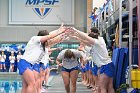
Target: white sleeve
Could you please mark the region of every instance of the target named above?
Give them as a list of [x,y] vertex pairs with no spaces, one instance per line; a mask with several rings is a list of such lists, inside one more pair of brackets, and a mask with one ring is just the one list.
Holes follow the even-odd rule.
[[76,50],[74,51],[73,51],[76,57],[80,58],[82,55],[80,51]]
[[17,55],[16,59],[17,57],[17,61],[19,59],[19,55]]
[[14,59],[15,61],[15,57],[14,55]]
[[65,50],[63,50],[58,54],[57,58],[61,60],[64,56]]
[[9,56],[9,60],[11,60],[11,56]]
[[95,45],[99,45],[103,43],[105,44],[104,38],[99,36],[98,39],[94,39],[95,41]]
[[6,59],[6,55],[4,55],[5,60]]
[[36,43],[40,42],[40,41],[42,37],[43,36],[33,36],[30,40],[29,42],[33,42]]
[[87,51],[89,53],[91,49],[91,47],[87,46],[85,46],[86,53]]

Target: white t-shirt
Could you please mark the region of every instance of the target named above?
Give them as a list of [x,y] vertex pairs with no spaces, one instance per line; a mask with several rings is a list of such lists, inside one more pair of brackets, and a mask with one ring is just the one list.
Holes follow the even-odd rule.
[[90,62],[91,65],[92,63],[92,67],[94,67],[94,63],[92,57],[93,54],[91,52],[91,47],[87,46],[85,46],[86,54],[86,61]]
[[86,60],[90,61],[91,59],[92,61],[91,52],[91,47],[87,46],[85,46],[86,56]]
[[45,54],[43,50],[43,48],[41,44],[40,40],[42,36],[33,36],[27,44],[26,49],[25,47],[25,51],[21,59],[25,59],[27,61],[32,64],[34,64],[38,62],[40,62],[40,61],[44,55]]
[[6,56],[7,55],[0,55],[1,61],[0,59],[1,62],[5,62]]
[[108,53],[105,42],[103,38],[104,37],[98,37],[98,39],[95,39],[95,44],[93,45],[91,50],[92,58],[95,64],[99,67],[102,67],[100,66],[105,65],[111,62],[112,62],[110,56],[109,58]]
[[14,63],[15,61],[15,56],[9,56],[10,63]]
[[80,58],[82,56],[80,52],[78,50],[74,49],[70,49],[74,54],[75,55],[75,59],[73,58],[70,59],[64,58],[65,51],[68,49],[65,49],[63,50],[59,53],[57,58],[61,60],[62,60],[63,67],[67,69],[70,69],[75,67],[78,66],[78,58]]
[[19,61],[23,55],[17,55],[17,62],[19,62]]
[[[86,54],[85,50],[83,51],[78,51],[80,52],[82,56],[84,61],[86,60]],[[80,61],[80,60],[79,59],[79,61]]]
[[45,65],[49,63],[49,57],[48,48],[45,48],[45,54],[41,60],[40,62],[44,63]]

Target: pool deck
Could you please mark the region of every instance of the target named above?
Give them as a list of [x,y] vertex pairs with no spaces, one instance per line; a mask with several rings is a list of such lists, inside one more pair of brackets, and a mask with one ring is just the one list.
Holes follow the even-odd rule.
[[[44,93],[66,93],[63,82],[62,78],[60,74],[56,74],[58,75],[51,75],[48,81],[48,84],[51,85],[46,91],[47,92],[41,92]],[[18,73],[12,72],[13,73],[9,72],[11,73],[7,72],[4,72],[0,73],[0,81],[20,81],[21,83],[21,77],[22,76],[18,75]],[[76,93],[92,93],[91,89],[88,89],[84,86],[83,86],[81,82],[77,82],[77,89]],[[22,88],[18,89],[16,93],[21,93],[21,89]]]
[[[52,86],[48,88],[47,92],[45,93],[66,93],[63,82],[61,75],[58,75],[54,76],[55,77],[51,80],[53,81],[49,83],[52,85]],[[83,86],[81,82],[77,82],[77,89],[76,93],[92,93],[91,89],[88,89],[84,86]]]
[[21,76],[16,72],[0,72],[0,81],[21,81]]

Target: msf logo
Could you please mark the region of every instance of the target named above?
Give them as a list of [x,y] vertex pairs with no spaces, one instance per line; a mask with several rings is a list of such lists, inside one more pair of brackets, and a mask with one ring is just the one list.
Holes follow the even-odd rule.
[[32,7],[32,8],[37,15],[42,19],[43,19],[49,14],[52,9],[52,8],[57,6],[57,3],[59,3],[59,0],[26,0],[26,6],[28,7]]

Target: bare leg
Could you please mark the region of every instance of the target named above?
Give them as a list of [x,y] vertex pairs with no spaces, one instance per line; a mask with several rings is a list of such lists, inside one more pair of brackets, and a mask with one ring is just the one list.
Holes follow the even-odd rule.
[[93,88],[91,89],[95,90],[96,86],[95,85],[95,77],[96,76],[92,75],[92,86]]
[[6,68],[5,64],[3,64],[4,68],[5,71],[6,69]]
[[115,93],[113,86],[113,78],[109,78],[109,82],[108,89],[108,93]]
[[93,93],[100,93],[99,90],[98,77],[98,76],[93,75]]
[[14,64],[12,64],[12,72],[14,72]]
[[84,85],[86,81],[86,73],[84,71],[83,75],[83,79],[82,84]]
[[86,71],[85,74],[85,81],[84,85],[87,86],[88,82],[88,71]]
[[24,93],[37,93],[37,90],[36,86],[35,79],[33,71],[32,71],[29,69],[28,69],[23,73],[22,77],[25,81],[27,83],[26,92]]
[[102,73],[104,74],[100,74],[99,77],[99,86],[101,93],[107,93],[107,90],[109,82],[109,78],[106,74]]
[[50,68],[47,68],[45,72],[45,83],[47,84],[49,78],[50,72]]
[[0,64],[0,70],[2,70],[2,64]]
[[27,85],[27,84],[23,78],[22,79],[22,89],[21,93],[26,93]]
[[93,83],[92,74],[91,70],[89,70],[89,81],[90,87],[88,88],[92,88],[93,87]]
[[78,70],[74,70],[70,72],[70,76],[71,84],[71,93],[76,93],[76,83],[78,76]]
[[41,68],[40,67],[40,71],[41,83],[41,85],[45,77],[46,71],[45,69],[45,71]]
[[37,93],[40,93],[41,92],[40,81],[40,73],[36,72],[38,71],[33,70],[34,75],[36,83],[37,91]]
[[42,88],[42,84],[45,77],[46,70],[43,70],[41,67],[40,70],[40,82],[39,80],[40,86],[40,91]]
[[86,73],[87,75],[87,81],[86,86],[90,86],[90,73],[89,75],[90,71],[89,69]]
[[83,73],[81,73],[82,83],[84,81],[84,77]]
[[63,71],[61,72],[64,83],[65,87],[67,93],[70,93],[70,74],[67,72]]

